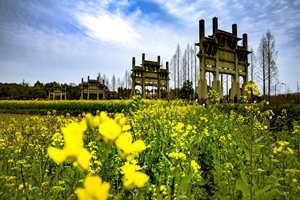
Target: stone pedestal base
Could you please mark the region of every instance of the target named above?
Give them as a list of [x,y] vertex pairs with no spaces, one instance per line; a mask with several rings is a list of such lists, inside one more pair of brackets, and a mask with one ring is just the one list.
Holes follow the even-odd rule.
[[234,101],[234,97],[236,94],[238,99],[241,95],[241,91],[240,87],[239,82],[233,81],[232,84],[230,92],[230,101]]
[[220,84],[220,80],[215,81],[215,79],[212,83],[212,89],[219,93],[222,98],[223,95],[223,90]]
[[198,92],[199,100],[202,101],[206,101],[207,97],[207,83],[205,79],[201,79],[203,80],[199,80],[198,84],[199,84],[198,88]]

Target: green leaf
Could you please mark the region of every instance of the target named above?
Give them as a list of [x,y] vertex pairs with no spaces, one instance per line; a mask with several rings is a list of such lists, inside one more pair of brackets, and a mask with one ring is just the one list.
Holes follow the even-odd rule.
[[246,148],[245,151],[246,158],[249,162],[250,158],[250,155],[248,150]]
[[246,184],[243,180],[239,179],[236,181],[236,185],[237,189],[242,191],[244,197],[249,197],[250,195],[250,191],[248,185],[249,184]]
[[265,136],[263,136],[259,137],[259,138],[255,140],[255,143],[257,143],[261,141]]
[[193,176],[194,175],[190,174],[188,175],[184,176],[186,177],[182,177],[181,176],[182,180],[180,187],[184,193],[188,193],[188,191],[187,191]]
[[271,185],[268,185],[262,189],[259,190],[255,192],[255,195],[257,198],[260,197],[266,193],[271,187]]
[[256,193],[256,199],[263,199],[261,200],[270,199],[276,199],[277,196],[277,198],[281,196],[279,195],[282,195],[278,190],[272,189],[273,190],[266,191],[260,194],[262,195],[258,196]]
[[248,179],[246,175],[242,170],[240,173],[242,180],[246,183],[248,183]]

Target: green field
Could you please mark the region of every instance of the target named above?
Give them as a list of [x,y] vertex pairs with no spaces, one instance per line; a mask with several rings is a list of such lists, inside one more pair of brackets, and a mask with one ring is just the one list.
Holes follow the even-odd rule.
[[[168,199],[297,199],[300,195],[299,162],[300,158],[299,145],[300,140],[299,125],[299,106],[272,107],[265,102],[257,104],[232,104],[210,105],[206,108],[193,102],[181,101],[142,100],[138,98],[132,101],[84,101],[76,101],[30,102],[30,106],[16,107],[21,102],[11,101],[0,102],[0,154],[0,199],[75,199],[89,196],[98,199]],[[59,111],[69,110],[71,114]]]

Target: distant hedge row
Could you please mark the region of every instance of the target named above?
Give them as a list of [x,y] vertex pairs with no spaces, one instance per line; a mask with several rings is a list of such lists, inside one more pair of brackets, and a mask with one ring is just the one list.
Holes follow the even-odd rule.
[[58,114],[63,114],[67,113],[72,114],[79,114],[83,112],[87,112],[95,114],[98,111],[106,111],[109,113],[129,113],[129,111],[133,109],[136,110],[140,105],[147,106],[157,103],[164,107],[174,105],[179,105],[183,106],[189,104],[193,104],[196,102],[181,100],[168,101],[166,100],[149,100],[134,98],[134,100],[71,100],[58,100],[48,101],[32,100],[34,101],[26,100],[0,100],[0,112],[4,113],[11,113],[34,114],[45,114],[49,111],[55,110]]
[[[283,115],[283,110],[286,110],[286,123],[289,129],[292,129],[293,125],[293,122],[298,121],[299,123],[300,119],[300,105],[298,104],[276,104],[271,105],[271,104],[267,105],[260,103],[260,108],[261,112],[263,112],[267,110],[272,110],[275,116],[281,116]],[[234,103],[226,103],[224,104],[220,104],[218,105],[219,109],[228,114],[229,114],[231,110],[235,111],[235,112],[247,115],[247,111],[245,108],[245,104],[241,104],[237,103],[233,104]],[[276,131],[282,130],[285,127],[281,127],[281,126],[277,118],[278,117],[275,117],[270,120],[270,129]]]
[[99,101],[79,100],[66,100],[60,101],[62,100],[48,101],[28,101],[8,100],[4,100],[0,102],[0,112],[19,113],[37,113],[41,114],[46,113],[49,111],[55,110],[59,113],[66,113],[75,114],[85,112],[89,112],[94,114],[98,111],[106,111],[110,113],[118,113],[122,112],[125,113],[129,112],[129,111],[132,106],[133,100],[103,100]]

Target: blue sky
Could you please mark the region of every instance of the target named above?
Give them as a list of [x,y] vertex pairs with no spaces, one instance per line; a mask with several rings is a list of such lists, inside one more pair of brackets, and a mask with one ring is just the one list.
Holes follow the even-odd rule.
[[57,81],[61,83],[79,83],[83,76],[85,80],[88,75],[95,79],[98,73],[123,77],[125,70],[131,71],[131,58],[135,55],[137,64],[141,64],[141,54],[146,52],[146,59],[155,60],[159,54],[163,61],[170,61],[178,43],[183,50],[188,43],[192,44],[198,41],[198,21],[204,18],[206,35],[211,34],[211,19],[218,16],[219,28],[230,32],[232,23],[237,23],[238,34],[241,38],[243,33],[248,33],[248,44],[256,51],[262,35],[269,29],[275,37],[278,54],[277,62],[281,81],[287,84],[292,91],[296,91],[297,79],[300,85],[300,62],[296,59],[300,58],[300,0],[201,0],[175,0],[171,1],[163,0],[135,1],[125,0],[0,0],[0,82],[12,82],[21,83],[23,79],[33,84],[38,80],[44,82]]

